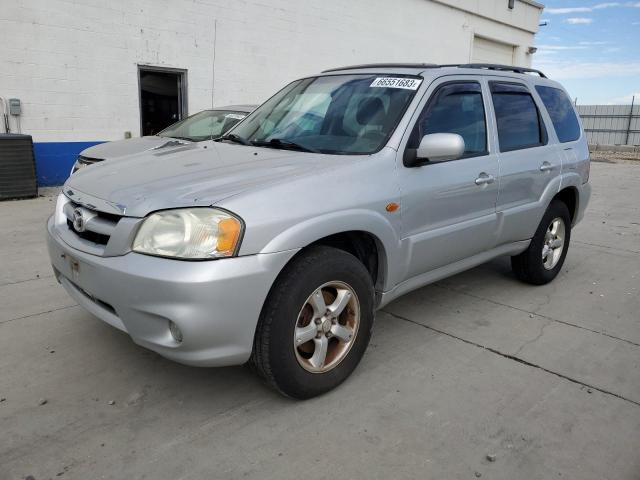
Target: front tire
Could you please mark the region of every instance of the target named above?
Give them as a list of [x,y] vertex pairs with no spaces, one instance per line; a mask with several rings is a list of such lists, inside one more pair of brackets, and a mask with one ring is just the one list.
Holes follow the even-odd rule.
[[299,399],[311,398],[335,388],[351,374],[361,359],[368,345],[374,320],[374,290],[370,274],[361,262],[354,256],[341,250],[325,246],[315,246],[299,254],[281,273],[274,284],[264,305],[256,332],[251,362],[259,373],[273,387],[285,395]]
[[571,233],[571,218],[568,208],[564,202],[554,199],[545,213],[529,246],[523,253],[511,257],[512,270],[519,279],[530,284],[541,285],[551,282],[559,273],[563,265],[568,250]]

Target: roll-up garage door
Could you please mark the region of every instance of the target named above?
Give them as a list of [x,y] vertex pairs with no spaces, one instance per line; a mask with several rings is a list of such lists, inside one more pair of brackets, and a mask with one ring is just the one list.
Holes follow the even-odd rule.
[[477,36],[474,39],[472,61],[475,63],[487,63],[496,64],[513,65],[514,50],[514,46]]

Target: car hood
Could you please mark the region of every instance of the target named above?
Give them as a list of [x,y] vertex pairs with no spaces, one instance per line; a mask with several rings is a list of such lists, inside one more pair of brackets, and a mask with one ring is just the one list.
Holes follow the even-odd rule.
[[153,151],[100,163],[84,168],[69,178],[64,187],[65,194],[74,200],[90,206],[109,205],[109,211],[135,217],[142,217],[155,210],[193,206],[212,205],[224,199],[250,189],[254,190],[280,182],[289,182],[302,175],[316,174],[322,170],[335,168],[349,161],[343,156],[317,154],[253,147],[208,141],[191,144],[173,152]]
[[108,160],[133,154],[137,154],[155,149],[174,149],[194,142],[168,138],[170,137],[148,136],[143,137],[102,143],[88,148],[82,151],[81,155],[89,158],[101,160]]

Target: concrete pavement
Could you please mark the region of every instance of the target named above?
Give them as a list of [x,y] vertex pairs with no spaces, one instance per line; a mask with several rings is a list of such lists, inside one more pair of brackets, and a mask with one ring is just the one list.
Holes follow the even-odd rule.
[[54,207],[51,197],[0,204],[0,479],[47,478],[258,479],[320,478],[387,479],[543,479],[556,478],[637,480],[640,475],[640,174],[640,165],[592,164],[593,199],[584,222],[575,229],[563,272],[552,284],[536,288],[515,281],[504,258],[403,296],[379,313],[371,345],[359,368],[343,386],[325,396],[301,403],[285,399],[266,388],[247,368],[201,369],[179,366],[133,344],[124,334],[109,327],[76,306],[52,277],[44,242],[44,221]]

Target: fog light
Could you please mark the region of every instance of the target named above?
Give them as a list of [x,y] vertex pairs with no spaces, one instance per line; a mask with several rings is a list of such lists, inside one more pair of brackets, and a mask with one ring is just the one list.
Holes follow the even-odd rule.
[[181,343],[183,339],[183,336],[181,331],[177,325],[173,322],[169,320],[169,329],[171,334],[173,338],[177,343]]

